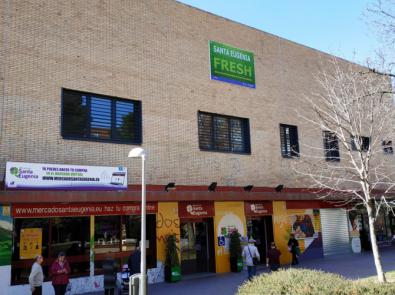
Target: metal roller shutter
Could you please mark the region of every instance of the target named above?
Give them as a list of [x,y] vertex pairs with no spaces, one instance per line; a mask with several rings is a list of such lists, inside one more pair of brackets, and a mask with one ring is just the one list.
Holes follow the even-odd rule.
[[323,246],[324,250],[324,255],[331,255],[349,253],[351,252],[349,237],[348,221],[347,216],[347,211],[343,209],[321,209],[320,212],[322,231]]

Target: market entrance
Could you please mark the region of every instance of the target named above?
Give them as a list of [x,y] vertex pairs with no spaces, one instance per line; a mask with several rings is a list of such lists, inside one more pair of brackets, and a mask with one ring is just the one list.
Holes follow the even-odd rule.
[[212,202],[179,202],[178,207],[178,211],[180,219],[180,228],[181,236],[180,240],[181,260],[181,271],[183,275],[205,272],[215,272],[214,229],[214,224],[213,220],[214,212],[214,206]]
[[185,221],[181,220],[181,228],[180,226],[181,234],[181,271],[183,275],[195,273],[214,271],[213,266],[214,257],[213,228],[213,222],[212,218],[202,219],[203,220]]
[[270,243],[274,241],[272,215],[268,215],[272,213],[272,202],[267,202],[264,201],[260,202],[245,202],[245,212],[247,220],[247,231],[248,237],[256,240],[255,244],[261,257],[260,263],[265,263],[266,261],[265,257],[268,250],[270,246]]

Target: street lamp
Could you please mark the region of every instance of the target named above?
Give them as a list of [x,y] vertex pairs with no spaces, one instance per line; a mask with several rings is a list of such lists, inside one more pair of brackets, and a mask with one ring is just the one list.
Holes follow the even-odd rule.
[[146,274],[146,194],[145,177],[144,173],[145,165],[145,159],[146,155],[144,149],[137,147],[139,148],[134,148],[129,152],[128,157],[131,158],[142,158],[142,177],[141,175],[142,182],[142,186],[141,209],[141,242],[140,246],[141,256],[140,270],[141,274],[141,280],[139,288],[139,295],[147,295],[146,283],[147,279]]

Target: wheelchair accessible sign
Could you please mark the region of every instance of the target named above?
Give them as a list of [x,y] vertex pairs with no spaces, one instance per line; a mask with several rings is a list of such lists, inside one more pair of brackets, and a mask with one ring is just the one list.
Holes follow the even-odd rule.
[[255,88],[254,54],[251,52],[213,41],[209,40],[210,59],[211,79],[226,82],[251,88]]

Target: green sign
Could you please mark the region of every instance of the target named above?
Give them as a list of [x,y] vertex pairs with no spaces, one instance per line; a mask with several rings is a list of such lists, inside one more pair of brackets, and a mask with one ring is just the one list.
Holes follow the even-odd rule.
[[254,56],[252,52],[247,51],[213,41],[209,41],[210,53],[211,79],[218,80],[251,88],[255,88]]

